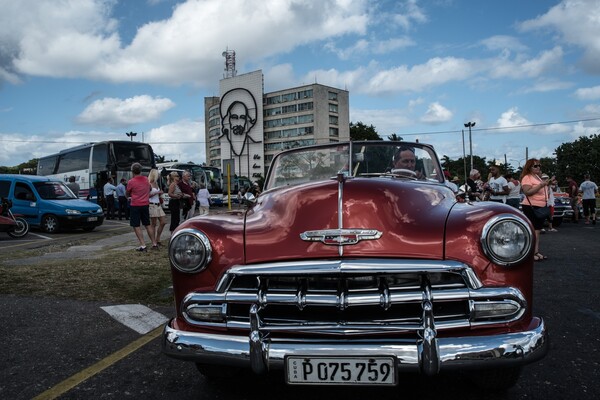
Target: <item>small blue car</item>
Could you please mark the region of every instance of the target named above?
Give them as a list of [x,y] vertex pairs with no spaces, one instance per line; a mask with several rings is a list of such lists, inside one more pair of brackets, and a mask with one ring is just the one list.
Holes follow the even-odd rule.
[[48,177],[27,175],[0,174],[0,196],[11,200],[13,204],[12,211],[16,214],[21,214],[31,226],[40,228],[46,233],[54,233],[63,228],[82,229],[86,231],[91,231],[104,222],[104,216],[102,208],[98,205],[89,201],[77,198],[62,181]]

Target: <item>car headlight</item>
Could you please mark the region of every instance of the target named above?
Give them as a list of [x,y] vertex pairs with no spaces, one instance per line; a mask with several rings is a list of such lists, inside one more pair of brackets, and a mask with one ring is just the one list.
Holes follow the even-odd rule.
[[80,215],[81,213],[80,211],[72,209],[65,209],[65,212],[69,215]]
[[180,271],[186,273],[193,273],[202,271],[210,263],[212,256],[212,249],[208,237],[201,232],[193,229],[182,229],[174,234],[169,245],[169,257],[173,266]]
[[505,266],[515,265],[525,259],[531,250],[533,239],[532,232],[528,224],[520,218],[511,214],[503,214],[494,217],[487,222],[483,229],[481,239],[483,250],[487,257],[491,259],[494,263]]

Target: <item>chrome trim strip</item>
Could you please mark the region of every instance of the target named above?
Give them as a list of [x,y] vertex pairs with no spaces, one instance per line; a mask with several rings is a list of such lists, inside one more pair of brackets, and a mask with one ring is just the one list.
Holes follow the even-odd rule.
[[366,274],[370,275],[404,273],[456,273],[460,274],[472,289],[478,289],[484,287],[473,270],[465,264],[454,261],[410,260],[386,259],[357,259],[355,260],[326,260],[294,261],[234,266],[225,273],[217,285],[216,292],[225,292],[233,277],[249,275],[264,276],[276,275],[285,276],[340,274]]
[[[262,357],[268,369],[284,369],[284,358],[289,355],[308,356],[344,356],[348,354],[371,356],[396,356],[398,371],[420,371],[422,367],[418,346],[415,341],[390,338],[372,339],[368,340],[360,339],[339,341],[323,339],[290,340],[273,338],[267,338],[262,346],[263,354],[259,356],[250,350],[248,336],[224,335],[181,331],[171,328],[172,320],[164,329],[162,339],[162,349],[165,354],[175,358],[204,363],[218,363],[251,368],[255,363],[254,357]],[[546,355],[549,346],[547,329],[543,320],[539,319],[538,325],[530,330],[519,332],[487,336],[471,336],[455,338],[437,338],[438,349],[437,358],[441,371],[471,368],[475,369],[496,368],[524,365],[541,359]]]
[[[344,178],[343,174],[338,174],[338,228],[341,232],[343,228],[343,198]],[[342,258],[344,251],[341,242],[338,248],[338,255]],[[350,147],[350,158],[352,158],[352,152]]]
[[362,240],[377,240],[382,236],[382,232],[372,229],[341,229],[330,229],[306,231],[300,234],[300,238],[305,241],[319,241],[327,245],[338,245],[336,246],[352,245],[356,244]]

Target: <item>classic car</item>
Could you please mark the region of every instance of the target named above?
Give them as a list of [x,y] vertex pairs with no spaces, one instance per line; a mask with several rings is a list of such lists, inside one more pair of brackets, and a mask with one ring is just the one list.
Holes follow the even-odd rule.
[[548,350],[548,333],[543,319],[532,315],[533,228],[518,210],[497,202],[462,203],[445,184],[441,166],[432,146],[408,142],[372,141],[327,144],[289,150],[275,155],[266,178],[264,190],[247,208],[227,214],[198,217],[185,222],[174,232],[168,245],[177,315],[164,328],[161,348],[169,356],[193,362],[205,377],[223,376],[244,368],[263,374],[273,370],[284,370],[288,384],[329,385],[396,385],[400,373],[413,371],[432,376],[448,371],[463,371],[486,389],[505,389],[516,383],[522,366],[543,358]]

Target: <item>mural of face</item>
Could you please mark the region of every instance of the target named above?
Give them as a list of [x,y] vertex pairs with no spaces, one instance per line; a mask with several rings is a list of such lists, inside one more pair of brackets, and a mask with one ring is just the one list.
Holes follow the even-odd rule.
[[231,150],[234,155],[238,156],[242,155],[248,141],[255,143],[261,142],[251,137],[252,129],[257,121],[257,105],[254,97],[246,88],[236,88],[227,92],[222,96],[220,104],[220,111],[222,131],[221,137],[225,136],[230,144]]

